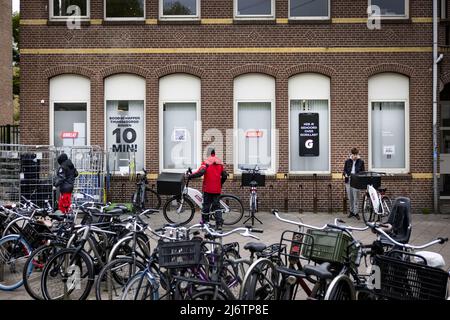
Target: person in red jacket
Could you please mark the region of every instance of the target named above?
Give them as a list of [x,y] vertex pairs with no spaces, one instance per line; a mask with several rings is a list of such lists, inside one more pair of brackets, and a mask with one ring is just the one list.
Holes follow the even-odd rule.
[[[220,209],[219,200],[223,184],[226,180],[228,175],[224,169],[223,163],[219,158],[215,156],[215,150],[212,149],[208,158],[203,162],[198,170],[187,177],[189,179],[197,178],[203,176],[204,176],[202,191],[203,191],[203,199],[202,222],[209,222],[209,213]],[[215,216],[217,227],[221,228],[223,221],[221,214]]]

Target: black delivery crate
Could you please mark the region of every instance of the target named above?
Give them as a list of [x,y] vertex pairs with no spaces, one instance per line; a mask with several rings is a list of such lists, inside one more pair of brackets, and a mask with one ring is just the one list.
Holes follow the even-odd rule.
[[364,190],[367,189],[367,185],[373,185],[374,188],[377,189],[381,186],[381,174],[374,172],[361,172],[356,174],[352,174],[350,178],[350,183],[351,187],[358,189]]
[[258,187],[264,187],[265,185],[265,175],[258,173],[253,173],[243,172],[242,174],[241,181],[241,185],[247,187],[252,186],[249,184],[253,181],[255,181],[256,182]]
[[157,183],[157,193],[161,195],[181,195],[185,185],[184,174],[182,173],[162,173],[158,176]]

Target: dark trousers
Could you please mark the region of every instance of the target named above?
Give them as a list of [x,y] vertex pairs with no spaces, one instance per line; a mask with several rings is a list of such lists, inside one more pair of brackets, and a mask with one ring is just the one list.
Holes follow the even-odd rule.
[[[203,219],[204,221],[208,221],[210,216],[206,215],[211,212],[215,212],[216,210],[220,209],[219,198],[220,200],[220,194],[215,194],[204,192],[203,195],[203,205],[202,203],[203,208],[202,211],[203,215]],[[215,216],[216,222],[220,223],[220,225],[223,221],[220,213],[220,216],[218,217]]]

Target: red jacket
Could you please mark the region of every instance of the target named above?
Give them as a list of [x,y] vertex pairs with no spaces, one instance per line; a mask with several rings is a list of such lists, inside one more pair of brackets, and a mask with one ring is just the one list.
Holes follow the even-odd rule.
[[223,162],[218,158],[214,156],[211,156],[203,162],[198,170],[191,175],[190,174],[190,178],[194,178],[204,176],[202,191],[205,192],[215,194],[220,194],[222,189],[222,184],[226,181],[227,174],[224,169]]

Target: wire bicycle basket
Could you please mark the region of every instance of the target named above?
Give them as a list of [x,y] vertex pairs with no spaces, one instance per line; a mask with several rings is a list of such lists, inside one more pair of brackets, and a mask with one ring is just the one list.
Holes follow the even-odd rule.
[[201,261],[202,255],[202,242],[198,240],[186,240],[188,241],[164,242],[160,241],[158,245],[159,259],[158,257],[159,266],[169,269],[173,269],[195,267],[199,265]]
[[380,287],[377,291],[377,294],[388,299],[399,300],[442,300],[446,298],[448,277],[448,273],[441,269],[421,264],[403,260],[385,255],[377,255],[374,259],[374,264],[378,266],[380,271]]

